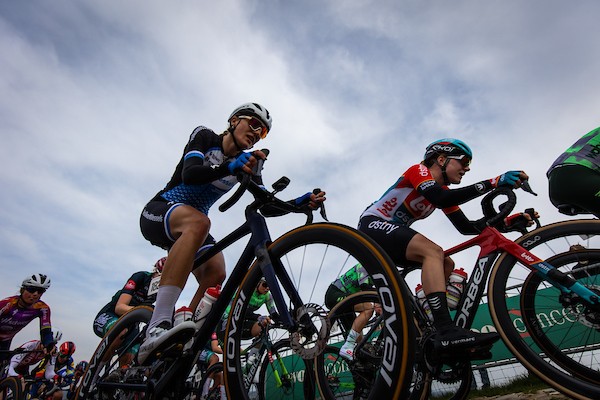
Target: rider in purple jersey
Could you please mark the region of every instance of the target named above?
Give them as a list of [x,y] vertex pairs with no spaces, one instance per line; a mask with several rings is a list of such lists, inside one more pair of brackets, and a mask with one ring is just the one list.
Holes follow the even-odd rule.
[[[39,317],[40,323],[40,334],[43,345],[47,348],[53,343],[53,338],[51,326],[50,309],[48,305],[39,299],[43,293],[50,287],[51,281],[45,274],[34,274],[23,280],[19,295],[13,296],[0,300],[0,350],[9,350],[13,337],[34,319]],[[5,355],[0,354],[0,359],[7,358]]]

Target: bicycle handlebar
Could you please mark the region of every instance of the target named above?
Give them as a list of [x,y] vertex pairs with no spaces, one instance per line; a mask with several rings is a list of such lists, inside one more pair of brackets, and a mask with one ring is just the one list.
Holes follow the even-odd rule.
[[[509,215],[516,205],[516,196],[512,188],[501,187],[494,190],[488,194],[482,199],[481,203],[484,216],[487,218],[486,225],[492,227]],[[497,197],[503,195],[507,197],[507,201],[498,207],[499,211],[498,213],[494,208],[493,201]]]
[[[268,204],[287,213],[302,213],[307,215],[307,224],[312,223],[313,218],[312,213],[312,209],[306,205],[300,206],[294,205],[279,199],[274,195],[279,191],[286,187],[290,180],[284,177],[277,181],[282,183],[282,187],[277,189],[273,192],[269,192],[252,180],[252,176],[261,176],[263,166],[265,160],[259,159],[253,170],[252,174],[241,172],[237,173],[236,177],[240,184],[236,191],[232,196],[219,206],[219,211],[224,212],[233,206],[241,197],[245,191],[249,191],[255,198],[254,205],[258,208]],[[322,217],[327,221],[325,210],[323,204],[320,207]],[[260,150],[266,155],[270,154],[268,148]],[[313,190],[314,195],[320,193],[321,189],[317,188]]]
[[[514,188],[502,187],[495,189],[484,197],[481,202],[483,214],[486,219],[486,226],[493,226],[500,222],[512,212],[516,205],[516,195],[514,192]],[[507,201],[498,206],[498,212],[494,209],[493,200],[497,197],[503,195],[507,197]],[[521,188],[525,191],[535,196],[538,196],[532,189],[528,181],[526,180],[522,182]],[[539,227],[539,222],[535,216],[535,211],[532,209],[528,209],[524,211],[530,215]]]
[[[236,175],[237,180],[240,182],[240,185],[231,197],[219,206],[219,211],[223,212],[227,210],[233,206],[241,197],[246,190],[250,182],[252,175],[259,176],[260,177],[263,166],[265,160],[259,159],[253,169],[253,175],[247,174],[239,171]],[[269,152],[268,148],[260,150],[268,157]]]

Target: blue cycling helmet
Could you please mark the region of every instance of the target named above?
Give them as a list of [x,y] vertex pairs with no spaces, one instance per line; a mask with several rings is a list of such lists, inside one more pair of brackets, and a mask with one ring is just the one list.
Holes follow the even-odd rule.
[[424,155],[423,160],[427,160],[433,157],[435,157],[441,154],[454,155],[464,155],[472,159],[473,155],[471,150],[469,146],[461,140],[452,138],[443,138],[445,139],[440,139],[433,142],[426,147],[426,150]]

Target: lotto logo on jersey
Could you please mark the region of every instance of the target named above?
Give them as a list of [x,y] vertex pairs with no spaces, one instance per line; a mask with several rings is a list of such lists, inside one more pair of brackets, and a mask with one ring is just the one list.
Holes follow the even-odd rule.
[[419,164],[419,175],[424,177],[429,175],[429,170],[425,165]]
[[395,197],[391,199],[386,201],[379,207],[377,207],[377,210],[383,215],[389,218],[390,216],[390,212],[393,211],[396,206],[398,202],[397,198]]
[[125,289],[130,290],[134,290],[136,286],[136,285],[134,281],[130,279],[126,284],[124,288]]

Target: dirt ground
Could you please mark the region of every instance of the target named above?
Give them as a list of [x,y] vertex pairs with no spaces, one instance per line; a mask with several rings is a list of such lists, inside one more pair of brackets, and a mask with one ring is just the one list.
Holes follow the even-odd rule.
[[474,398],[471,400],[510,400],[514,399],[531,400],[541,400],[545,399],[554,400],[567,400],[570,398],[552,389],[543,389],[545,390],[540,390],[535,393],[527,393],[529,394],[520,393],[501,395],[489,397],[480,397]]

